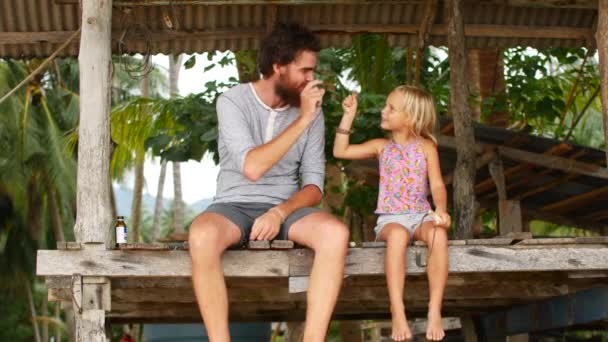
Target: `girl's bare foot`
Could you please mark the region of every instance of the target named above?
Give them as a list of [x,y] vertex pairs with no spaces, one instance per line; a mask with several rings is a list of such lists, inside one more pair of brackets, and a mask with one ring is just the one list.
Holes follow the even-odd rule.
[[413,336],[410,329],[404,312],[402,311],[400,312],[393,312],[392,317],[392,334],[391,336],[394,341],[402,341],[411,340]]
[[442,318],[440,312],[435,312],[429,311],[428,316],[426,336],[428,340],[436,341],[440,341],[445,337],[445,333],[442,326]]

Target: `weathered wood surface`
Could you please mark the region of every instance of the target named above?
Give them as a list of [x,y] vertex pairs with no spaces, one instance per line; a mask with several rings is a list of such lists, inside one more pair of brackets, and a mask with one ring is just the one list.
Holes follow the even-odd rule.
[[448,26],[447,35],[449,51],[450,77],[450,111],[454,118],[454,124],[457,158],[454,174],[453,197],[457,238],[473,238],[473,225],[477,208],[475,197],[474,187],[476,168],[476,157],[475,150],[470,147],[475,145],[474,129],[468,102],[469,96],[467,77],[466,52],[463,10],[463,2],[459,0],[450,0],[445,3],[447,7]]
[[608,169],[594,164],[583,162],[561,157],[548,155],[543,155],[541,159],[540,154],[503,146],[500,146],[498,150],[499,155],[504,158],[522,162],[562,171],[568,173],[575,173],[604,179],[608,179]]
[[112,1],[87,0],[82,2],[82,30],[80,42],[79,64],[80,72],[80,102],[77,183],[77,208],[74,232],[77,242],[87,243],[110,244],[111,238],[109,233],[112,223],[110,168],[111,147],[110,130],[110,111],[112,62],[111,55],[111,31]]
[[[449,276],[445,294],[444,309],[446,314],[481,313],[513,304],[522,303],[569,294],[595,286],[608,278],[608,273],[601,278],[571,278],[569,272],[535,273],[533,277],[523,273],[464,274]],[[188,278],[121,278],[112,280],[112,311],[107,315],[112,322],[131,321],[200,321],[194,295]],[[227,278],[229,300],[231,304],[231,320],[300,320],[304,318],[306,303],[306,293],[290,294],[287,289],[287,279]],[[384,276],[346,277],[336,308],[335,318],[389,318],[389,301]],[[407,279],[405,295],[406,305],[412,318],[425,315],[428,303],[428,284],[425,276],[412,276]],[[52,287],[50,292],[56,300],[70,300],[69,281],[63,278],[48,278],[46,286]]]
[[[509,246],[469,245],[449,247],[450,273],[477,272],[512,272],[606,270],[608,266],[608,248],[602,244],[584,244],[579,245],[519,245]],[[187,251],[145,251],[89,250],[74,251],[66,250],[39,250],[37,262],[37,275],[42,276],[70,276],[74,274],[114,277],[189,277],[191,270],[190,257]],[[227,277],[271,277],[308,276],[313,262],[313,251],[306,249],[254,251],[240,250],[226,252],[223,259],[224,271]],[[383,266],[385,249],[381,248],[350,248],[347,257],[345,275],[377,275],[384,274]],[[416,265],[416,256],[426,255],[427,247],[414,246],[408,249],[408,274],[423,274],[426,268]],[[510,243],[510,241],[498,239],[489,239],[485,242]]]
[[598,0],[598,21],[596,33],[596,43],[598,51],[600,72],[600,79],[602,106],[604,128],[606,161],[608,165],[608,0]]

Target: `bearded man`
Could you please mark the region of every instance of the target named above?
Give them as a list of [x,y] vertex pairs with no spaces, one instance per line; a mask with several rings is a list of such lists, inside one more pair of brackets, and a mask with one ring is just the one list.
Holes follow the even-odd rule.
[[230,341],[227,292],[221,264],[221,256],[226,249],[244,244],[250,240],[290,240],[314,250],[315,258],[309,281],[304,341],[324,341],[327,330],[341,285],[348,242],[348,227],[330,214],[314,207],[322,201],[325,167],[324,144],[324,118],[320,106],[324,93],[321,81],[313,79],[320,45],[319,40],[305,27],[295,24],[279,24],[262,40],[258,55],[258,67],[263,79],[250,83],[237,85],[221,95],[217,102],[220,168],[217,183],[217,193],[212,204],[192,222],[189,233],[189,248],[192,261],[192,280],[198,303],[208,335],[213,342]]

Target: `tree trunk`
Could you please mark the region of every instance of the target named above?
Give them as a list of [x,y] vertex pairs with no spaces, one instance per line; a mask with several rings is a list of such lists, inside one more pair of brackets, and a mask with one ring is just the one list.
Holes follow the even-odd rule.
[[[48,325],[49,320],[48,319],[44,319],[42,323],[42,334],[41,338],[43,342],[48,342],[49,338],[49,323]],[[47,296],[43,296],[43,301],[41,311],[41,316],[47,318],[48,318],[48,298]]]
[[475,171],[475,149],[471,148],[475,143],[472,121],[468,105],[468,99],[469,95],[467,81],[466,50],[464,36],[464,26],[462,14],[462,0],[452,0],[447,2],[449,19],[448,30],[448,39],[450,70],[450,110],[453,115],[457,153],[457,160],[454,181],[454,199],[456,238],[461,239],[473,238],[472,226],[475,220],[476,209],[474,189]]
[[32,325],[34,332],[34,337],[36,342],[41,342],[40,330],[38,325],[37,318],[36,310],[33,295],[32,288],[30,283],[28,279],[22,274],[20,274],[20,277],[25,289],[29,308],[30,312],[30,317]]
[[608,165],[608,0],[598,0],[598,22],[596,35],[596,39],[599,57],[600,73],[600,81],[601,91],[602,107],[604,127],[605,141],[605,149],[607,165]]
[[[130,243],[137,243],[140,241],[141,229],[142,203],[144,176],[145,150],[143,149],[136,151],[135,168],[135,175],[132,204],[131,213],[131,223],[128,232]],[[149,97],[149,79],[148,74],[144,74],[141,83],[141,91],[142,97]]]
[[173,223],[174,235],[179,236],[185,234],[184,227],[184,203],[182,199],[182,190],[181,175],[180,162],[173,162],[173,169],[174,191],[174,219]]
[[169,73],[170,91],[170,95],[172,98],[179,95],[179,90],[178,85],[179,75],[183,58],[183,55],[179,54],[176,58],[173,54],[169,56]]
[[479,122],[481,117],[481,104],[482,100],[481,91],[480,76],[479,49],[470,49],[466,51],[467,53],[467,62],[468,84],[469,88],[475,96],[475,100],[470,104],[471,116],[474,121]]
[[111,147],[109,118],[111,94],[111,22],[112,0],[83,0],[81,4],[82,12],[82,31],[80,39],[79,64],[80,76],[80,105],[77,182],[77,208],[76,221],[74,229],[76,241],[86,243],[104,243],[109,246],[111,240],[108,227],[112,224],[110,192],[110,161]]
[[128,230],[129,240],[130,243],[136,243],[140,242],[141,230],[142,201],[142,197],[144,178],[144,171],[145,153],[142,151],[138,151],[136,155],[135,166],[135,179],[131,212],[131,223]]
[[[181,235],[180,239],[182,239],[185,233],[184,228],[184,205],[182,197],[181,172],[180,162],[173,162],[174,195],[174,213],[173,230],[175,235]],[[182,56],[180,55],[176,60],[172,55],[170,58],[169,72],[170,84],[170,92],[172,97],[176,96],[179,92],[178,86],[179,72],[181,65]]]
[[155,204],[155,210],[153,220],[153,240],[156,241],[160,239],[161,231],[161,226],[163,203],[163,199],[164,185],[166,176],[167,162],[166,160],[162,160],[158,184],[158,186]]
[[[57,342],[61,342],[62,340],[62,333],[61,328],[59,325],[55,325],[54,334],[54,340]],[[58,302],[55,306],[55,311],[54,316],[55,318],[58,322],[61,321],[60,310],[60,306]]]
[[47,174],[44,175],[44,180],[47,191],[47,200],[50,214],[51,218],[51,223],[53,227],[54,237],[56,242],[65,241],[65,238],[61,221],[61,216],[57,204],[57,197],[55,193],[55,190],[49,179]]

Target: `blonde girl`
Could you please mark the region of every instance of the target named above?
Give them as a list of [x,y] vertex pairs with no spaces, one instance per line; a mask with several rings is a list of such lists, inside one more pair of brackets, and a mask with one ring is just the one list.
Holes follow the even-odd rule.
[[[378,200],[376,212],[379,216],[375,230],[377,239],[386,242],[385,270],[392,316],[392,339],[402,341],[413,337],[407,322],[403,297],[406,271],[406,250],[412,239],[425,241],[430,250],[427,271],[430,295],[426,336],[428,340],[441,340],[445,335],[441,322],[441,307],[448,273],[447,230],[450,225],[450,217],[447,212],[447,194],[441,173],[436,140],[432,134],[436,118],[434,103],[430,94],[418,88],[410,86],[399,86],[390,93],[382,110],[381,128],[389,132],[390,138],[373,139],[361,144],[349,144],[349,136],[357,108],[357,94],[353,93],[344,100],[342,105],[344,113],[335,138],[333,153],[336,158],[353,160],[371,158],[378,158],[380,175]],[[430,189],[435,208],[434,214],[427,198]]]

